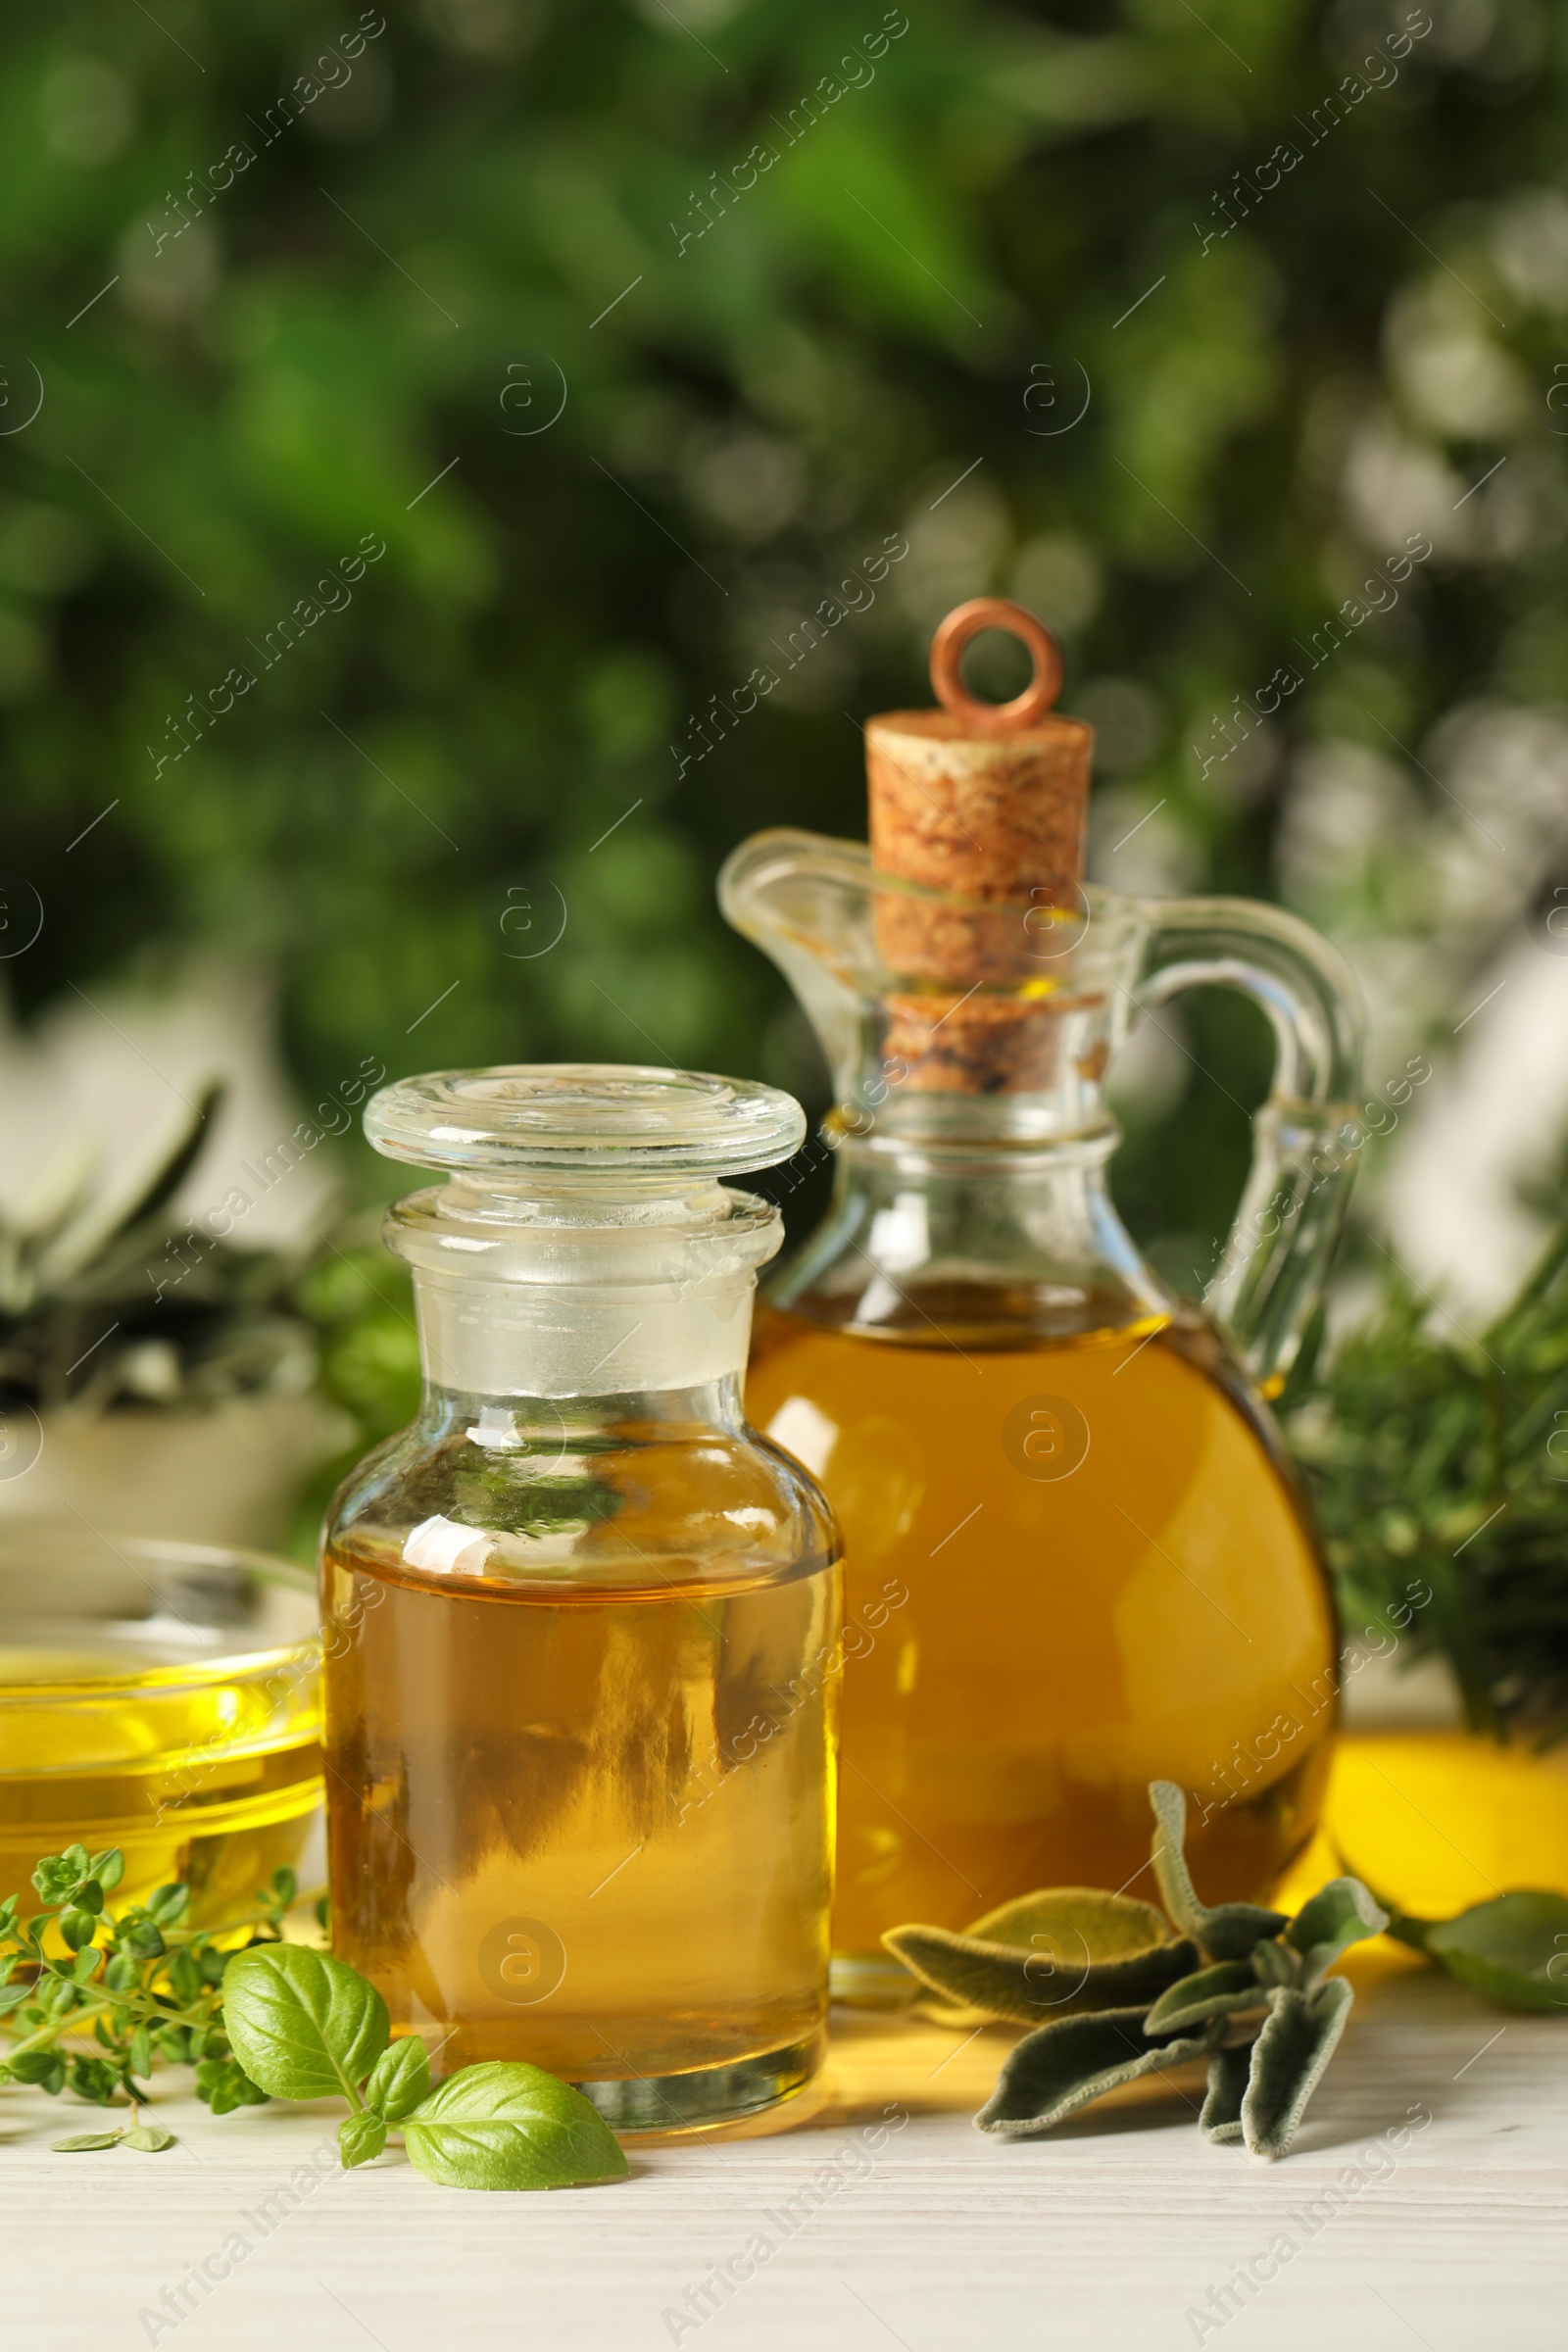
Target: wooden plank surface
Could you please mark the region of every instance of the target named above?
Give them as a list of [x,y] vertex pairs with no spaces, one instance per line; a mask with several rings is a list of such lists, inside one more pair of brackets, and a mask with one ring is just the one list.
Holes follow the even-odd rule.
[[[215,2120],[193,2098],[161,2096],[156,2112],[181,2138],[165,2156],[52,2154],[48,2141],[92,2127],[92,2110],[16,2090],[0,2099],[0,2180],[4,2192],[3,2341],[18,2352],[111,2352],[155,2342],[189,2352],[350,2352],[376,2344],[385,2352],[649,2352],[677,2343],[711,2352],[1149,2352],[1223,2342],[1226,2352],[1565,2352],[1568,2325],[1568,2019],[1504,2016],[1441,1977],[1371,1954],[1347,2035],[1291,2158],[1273,2167],[1200,2142],[1193,2117],[1198,2079],[1132,2088],[1038,2143],[999,2143],[969,2124],[1009,2037],[841,2014],[823,2096],[787,2131],[636,2149],[628,2184],[530,2198],[437,2190],[394,2153],[352,2175],[335,2170],[335,2110],[271,2106]],[[1208,2293],[1250,2261],[1265,2273],[1220,2319]],[[176,2322],[160,2298],[206,2260],[210,2281]],[[1268,2250],[1283,2231],[1298,2244],[1289,2260]]]

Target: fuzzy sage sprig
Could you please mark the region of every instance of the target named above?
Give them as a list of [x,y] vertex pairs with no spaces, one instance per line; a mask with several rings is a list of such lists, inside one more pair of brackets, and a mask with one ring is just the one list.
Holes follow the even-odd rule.
[[1244,2142],[1256,2156],[1284,2156],[1344,2029],[1353,1996],[1348,1983],[1326,1974],[1348,1947],[1387,1927],[1387,1917],[1360,1881],[1343,1877],[1326,1886],[1294,1917],[1245,1902],[1206,1907],[1196,1895],[1184,1856],[1186,1802],[1180,1788],[1162,1781],[1150,1784],[1156,1824],[1152,1860],[1164,1910],[1126,1895],[1072,1888],[1027,1895],[988,1915],[965,1935],[917,1925],[891,1930],[883,1941],[917,1978],[946,2000],[996,2018],[1037,2026],[1010,2052],[977,2123],[980,2129],[1011,2137],[1038,2136],[1120,2084],[1201,2058],[1208,2060],[1207,2093],[1199,2119],[1205,2138]]
[[[612,2132],[582,2093],[537,2067],[510,2061],[464,2067],[432,2090],[426,2050],[413,2035],[392,2041],[386,2005],[371,1983],[343,1961],[282,1938],[282,1917],[297,1895],[294,1873],[277,1871],[254,1917],[216,1931],[184,1927],[190,1889],[173,1885],[115,1915],[104,1901],[122,1877],[123,1857],[114,1848],[92,1856],[79,1844],[40,1862],[32,1881],[47,1908],[24,1923],[16,1895],[0,1905],[0,2081],[73,2092],[99,2107],[129,2101],[130,2128],[83,2133],[54,2144],[59,2150],[85,2153],[121,2146],[153,2153],[172,2145],[172,2135],[139,2119],[154,2057],[194,2065],[198,2094],[218,2114],[269,2100],[342,2097],[350,2109],[338,2132],[342,2164],[350,2169],[379,2156],[396,2128],[413,2164],[438,2184],[480,2189],[537,2189],[624,2178],[628,2165]],[[237,1929],[251,1931],[242,1949],[220,1946]],[[89,2033],[105,2056],[77,2047]]]

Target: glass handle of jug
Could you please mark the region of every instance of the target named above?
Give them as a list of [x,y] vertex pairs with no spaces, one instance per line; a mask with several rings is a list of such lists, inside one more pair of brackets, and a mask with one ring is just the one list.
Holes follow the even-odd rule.
[[1214,898],[1150,904],[1151,932],[1134,995],[1135,1018],[1194,985],[1221,985],[1236,988],[1259,1004],[1275,1033],[1276,1058],[1271,1092],[1254,1116],[1252,1162],[1224,1252],[1206,1297],[1254,1382],[1268,1395],[1281,1388],[1321,1292],[1366,1132],[1355,1097],[1360,1075],[1363,1018],[1357,984],[1340,953],[1305,923],[1280,909],[1250,901]]

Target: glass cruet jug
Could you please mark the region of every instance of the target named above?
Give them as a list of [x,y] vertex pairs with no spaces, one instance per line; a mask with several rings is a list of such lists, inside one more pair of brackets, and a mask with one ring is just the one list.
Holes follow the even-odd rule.
[[[1241,900],[1125,898],[1081,882],[1092,729],[1051,710],[1062,670],[1051,634],[1022,608],[989,598],[958,609],[937,631],[931,665],[940,706],[866,722],[870,847],[783,830],[758,834],[731,855],[719,883],[725,916],[780,964],[815,1026],[837,1085],[824,1138],[838,1155],[831,1208],[760,1317],[748,1394],[756,1422],[819,1477],[844,1532],[847,1581],[834,1989],[846,1998],[897,1998],[908,1985],[879,1938],[899,1923],[967,1927],[1000,1903],[1041,1886],[1133,1886],[1149,1858],[1147,1782],[1165,1776],[1189,1790],[1193,1870],[1206,1900],[1261,1897],[1307,1840],[1322,1798],[1336,1710],[1334,1611],[1313,1537],[1262,1397],[1277,1393],[1322,1284],[1354,1163],[1344,1129],[1358,1072],[1360,1017],[1353,980],[1331,947],[1291,915]],[[1141,1260],[1107,1195],[1104,1167],[1120,1137],[1101,1093],[1106,1063],[1146,1009],[1201,981],[1236,986],[1262,1005],[1278,1043],[1274,1091],[1255,1118],[1253,1166],[1205,1309],[1174,1298]],[[1033,654],[1032,686],[1008,706],[976,703],[957,670],[963,645],[985,626],[1014,630]]]
[[762,2109],[802,2087],[819,2065],[826,2009],[841,1586],[833,1520],[808,1475],[746,1426],[741,1395],[756,1274],[781,1239],[776,1208],[719,1182],[788,1156],[806,1132],[800,1106],[773,1089],[667,1069],[543,1065],[429,1074],[387,1087],[366,1106],[366,1131],[380,1152],[447,1174],[388,1211],[388,1245],[413,1267],[425,1388],[418,1420],[368,1454],[336,1494],[323,1537],[324,1700],[333,1949],[377,1984],[397,2029],[425,2037],[438,2075],[478,2059],[524,2059],[578,2083],[618,2131],[688,2131]]

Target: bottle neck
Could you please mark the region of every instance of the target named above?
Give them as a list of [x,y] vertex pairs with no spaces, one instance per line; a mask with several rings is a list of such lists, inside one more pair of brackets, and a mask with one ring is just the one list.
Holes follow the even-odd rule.
[[932,1326],[1019,1321],[1034,1333],[1064,1334],[1164,1318],[1173,1302],[1140,1257],[1105,1188],[1105,1165],[1121,1137],[1108,1119],[1086,1133],[1052,1142],[976,1136],[960,1142],[929,1134],[839,1135],[833,1204],[820,1230],[772,1292],[775,1304],[861,1328],[930,1338]]
[[692,1281],[686,1286],[494,1283],[421,1268],[416,1270],[415,1295],[422,1365],[428,1390],[477,1397],[576,1400],[693,1393],[740,1382],[748,1352],[756,1275]]
[[587,1399],[704,1390],[741,1377],[748,1350],[757,1268],[777,1250],[782,1224],[771,1203],[713,1184],[686,1189],[647,1185],[633,1195],[589,1188],[540,1199],[465,1181],[407,1197],[387,1212],[388,1245],[412,1266],[422,1364],[431,1390],[488,1398]]
[[710,1381],[687,1387],[659,1387],[640,1391],[610,1388],[600,1395],[564,1397],[504,1396],[446,1385],[427,1376],[418,1423],[421,1436],[433,1443],[459,1434],[482,1451],[500,1456],[529,1454],[537,1471],[540,1460],[594,1448],[607,1438],[618,1443],[630,1425],[648,1432],[698,1429],[739,1435],[744,1431],[743,1383],[739,1368]]

